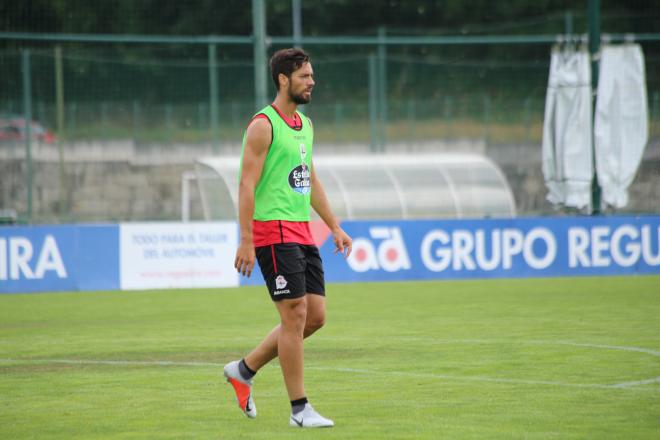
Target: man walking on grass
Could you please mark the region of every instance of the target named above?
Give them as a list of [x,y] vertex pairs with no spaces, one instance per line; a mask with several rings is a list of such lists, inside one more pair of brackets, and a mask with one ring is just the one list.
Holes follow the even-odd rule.
[[315,82],[309,56],[302,49],[284,49],[275,53],[270,60],[270,69],[277,92],[275,100],[252,118],[244,134],[239,186],[239,208],[240,242],[236,255],[235,268],[243,275],[250,276],[257,258],[272,300],[280,316],[280,322],[260,344],[241,360],[231,362],[224,367],[224,375],[235,390],[239,405],[248,418],[256,417],[256,407],[251,394],[254,375],[268,362],[278,356],[292,409],[289,425],[296,427],[331,427],[335,422],[320,415],[307,400],[303,377],[303,340],[322,327],[325,321],[325,289],[322,262],[309,227],[311,206],[331,230],[336,250],[348,257],[351,251],[352,240],[341,228],[330,207],[326,194],[315,172],[312,159],[313,145],[313,128],[310,119],[297,110],[298,105],[309,103]]

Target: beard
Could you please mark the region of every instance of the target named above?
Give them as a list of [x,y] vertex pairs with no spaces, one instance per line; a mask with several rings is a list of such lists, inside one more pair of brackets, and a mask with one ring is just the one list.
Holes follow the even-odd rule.
[[303,94],[306,91],[304,91],[299,94],[294,94],[291,89],[290,86],[288,92],[290,98],[295,104],[300,105],[308,104],[311,100],[311,94],[310,92],[309,98],[305,98]]

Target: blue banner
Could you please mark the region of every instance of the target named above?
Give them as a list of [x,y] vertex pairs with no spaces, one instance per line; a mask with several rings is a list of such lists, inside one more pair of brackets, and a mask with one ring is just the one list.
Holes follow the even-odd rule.
[[346,221],[341,226],[353,239],[353,252],[350,258],[344,260],[333,253],[334,246],[331,240],[327,240],[320,246],[327,281],[370,281],[438,279],[501,278],[651,274],[660,274],[660,216],[626,217],[607,217],[517,218],[513,219],[401,221]]
[[[645,216],[635,217],[617,216],[613,217],[583,217],[394,221],[344,221],[341,227],[353,238],[353,252],[349,259],[345,259],[334,253],[334,245],[329,235],[320,234],[321,240],[317,239],[324,264],[326,281],[333,282],[442,279],[501,278],[660,274],[660,216]],[[257,265],[251,278],[241,277],[241,285],[265,284]]]
[[85,226],[63,225],[61,226],[34,226],[4,227],[0,228],[0,293],[14,293],[48,291],[96,290],[110,290],[119,288],[118,225],[96,226]]
[[[353,239],[353,253],[348,260],[335,253],[329,230],[317,221],[311,227],[324,262],[326,281],[332,282],[444,279],[500,278],[660,274],[660,216],[617,216],[613,217],[585,217],[404,221],[346,221],[341,225]],[[0,227],[0,293],[85,290],[112,290],[121,288],[121,259],[129,258],[121,253],[120,225],[63,225],[59,226]],[[193,269],[205,276],[215,276],[219,270],[228,278],[235,251],[235,240],[231,245],[219,252],[228,263],[201,272],[197,264]],[[166,227],[195,242],[195,250],[207,234],[198,237],[190,235],[190,225],[171,224]],[[265,284],[257,265],[251,278],[240,277],[240,285]],[[236,279],[214,284],[218,286],[235,285]],[[141,250],[152,252],[160,251],[155,248]],[[160,238],[172,238],[171,232]],[[176,287],[172,282],[165,287]],[[208,226],[200,225],[203,232]]]

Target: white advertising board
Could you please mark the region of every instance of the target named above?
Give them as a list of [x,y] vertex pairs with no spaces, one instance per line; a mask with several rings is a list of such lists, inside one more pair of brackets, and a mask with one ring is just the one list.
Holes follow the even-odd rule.
[[120,224],[120,285],[122,290],[159,288],[224,287],[238,286],[239,278],[233,264],[237,247],[237,225],[233,222],[215,222],[213,223],[130,223]]

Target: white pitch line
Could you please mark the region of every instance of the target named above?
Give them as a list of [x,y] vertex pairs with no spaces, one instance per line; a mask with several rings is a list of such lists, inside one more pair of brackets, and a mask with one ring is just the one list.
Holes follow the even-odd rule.
[[656,378],[652,378],[644,380],[624,382],[612,385],[610,386],[613,388],[628,388],[637,386],[642,385],[644,385],[656,383],[660,383],[660,377],[654,377]]
[[224,364],[207,362],[190,362],[168,361],[139,361],[117,360],[101,360],[57,359],[0,359],[0,363],[13,363],[36,364],[49,364],[88,365],[108,365],[131,366],[181,366],[204,367],[222,367]]
[[569,341],[529,341],[529,343],[548,344],[552,344],[572,346],[578,347],[593,348],[615,350],[637,352],[648,354],[656,357],[660,357],[660,351],[658,351],[641,347],[631,346],[626,346],[604,345],[600,344],[580,343]]
[[[579,388],[612,389],[640,389],[636,386],[660,382],[660,377],[637,381],[625,382],[612,385],[600,384],[577,384],[553,381],[482,377],[483,376],[460,376],[429,373],[419,373],[395,371],[385,371],[336,367],[306,366],[311,370],[325,371],[392,376],[448,380],[462,382],[480,382],[503,383],[531,385],[542,385]],[[0,359],[0,363],[39,364],[95,365],[144,366],[174,366],[211,367],[218,368],[224,365],[220,363],[203,362],[157,361],[100,360],[64,359],[5,359]]]
[[601,384],[578,384],[555,381],[529,380],[521,379],[499,378],[495,378],[479,376],[460,376],[429,373],[419,373],[392,371],[385,371],[362,369],[343,368],[321,367],[306,367],[313,370],[324,370],[363,374],[370,374],[419,378],[448,380],[462,382],[481,382],[502,383],[532,385],[543,385],[564,387],[579,388],[611,389],[615,388],[622,389],[628,389],[635,385],[640,385],[646,383],[646,381],[630,382],[630,386],[625,385],[626,383],[613,385]]
[[[507,344],[516,345],[514,344],[526,345],[558,345],[600,349],[617,350],[643,353],[656,357],[660,357],[660,351],[650,349],[641,347],[583,343],[571,341],[533,340],[498,340],[492,339],[488,340],[476,339],[437,339],[425,337],[419,337],[393,336],[395,337],[378,338],[377,341],[399,341],[422,342],[433,344]],[[343,337],[328,337],[320,336],[316,340],[341,341],[365,341],[376,340],[375,338]]]

